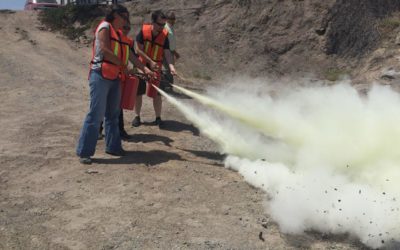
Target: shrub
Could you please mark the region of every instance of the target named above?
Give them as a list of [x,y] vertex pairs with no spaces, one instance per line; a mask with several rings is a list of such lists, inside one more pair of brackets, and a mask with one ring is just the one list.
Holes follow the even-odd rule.
[[388,32],[392,31],[400,26],[400,19],[395,17],[387,17],[383,19],[382,19],[380,23],[379,22],[379,27],[382,29],[387,31]]
[[69,4],[60,8],[50,9],[46,9],[40,12],[39,19],[43,25],[55,31],[59,31],[66,36],[71,39],[75,39],[83,35],[85,31],[93,25],[93,21],[97,20],[105,15],[106,9],[102,7],[95,5],[77,5]]
[[350,73],[349,72],[348,70],[339,69],[335,68],[331,68],[327,70],[324,75],[325,79],[329,80],[330,81],[335,81],[339,80],[346,75]]

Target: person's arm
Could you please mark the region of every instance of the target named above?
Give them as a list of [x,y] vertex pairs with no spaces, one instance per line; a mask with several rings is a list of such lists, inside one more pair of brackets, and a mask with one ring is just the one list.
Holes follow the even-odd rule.
[[107,60],[115,64],[115,65],[122,66],[123,64],[122,60],[119,59],[118,56],[114,55],[113,51],[111,49],[111,41],[109,33],[109,30],[105,28],[103,28],[98,32],[99,46],[105,60]]
[[168,66],[172,75],[176,75],[176,71],[174,65],[174,57],[172,52],[171,51],[170,46],[170,42],[168,37],[167,37],[164,43],[164,56]]
[[158,65],[143,51],[143,45],[136,41],[134,44],[134,48],[137,54],[139,55],[149,64],[151,69],[155,71],[158,71],[159,69]]
[[169,49],[165,49],[167,50],[164,50],[165,58],[169,67],[170,71],[172,75],[176,75],[177,74],[175,69],[174,64],[173,56],[170,50]]
[[132,53],[130,53],[129,57],[129,61],[133,63],[132,64],[146,74],[151,75],[154,73],[148,68],[139,60],[137,56]]
[[175,58],[178,59],[180,58],[180,54],[177,52],[176,47],[176,40],[175,33],[172,27],[168,26],[168,38],[169,48],[171,52],[173,55],[174,62],[175,62]]

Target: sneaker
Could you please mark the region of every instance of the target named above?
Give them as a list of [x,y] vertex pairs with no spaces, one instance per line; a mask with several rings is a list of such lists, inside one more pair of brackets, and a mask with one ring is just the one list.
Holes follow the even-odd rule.
[[107,154],[114,156],[124,156],[126,155],[126,151],[122,149],[120,151],[116,152],[106,151]]
[[90,157],[80,157],[79,161],[80,161],[81,164],[89,165],[92,164],[92,161]]
[[137,127],[141,125],[141,123],[140,116],[136,116],[133,120],[132,122],[132,126],[135,127]]
[[121,130],[120,133],[120,135],[121,139],[126,140],[130,139],[131,137],[125,130]]
[[160,126],[158,127],[160,128],[164,127],[165,123],[164,125],[164,121],[162,121],[160,117],[157,117],[155,121],[154,120],[154,125]]

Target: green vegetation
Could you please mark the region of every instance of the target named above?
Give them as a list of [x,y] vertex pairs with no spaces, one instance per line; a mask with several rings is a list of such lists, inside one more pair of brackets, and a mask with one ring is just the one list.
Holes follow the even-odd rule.
[[330,68],[324,72],[324,78],[330,81],[335,81],[339,80],[346,75],[350,73],[348,70],[341,69],[335,68]]
[[380,27],[387,30],[393,30],[399,27],[400,25],[400,19],[395,17],[387,17],[383,19],[382,19],[380,23],[379,24]]
[[212,77],[204,73],[202,73],[198,71],[194,71],[193,73],[193,77],[199,79],[203,79],[208,81],[212,80]]
[[66,36],[71,39],[75,39],[83,35],[84,31],[95,26],[94,22],[98,22],[99,19],[105,15],[106,9],[102,7],[94,5],[83,5],[81,6],[69,4],[60,8],[52,9],[47,9],[40,12],[39,19],[43,25],[52,30],[59,31]]

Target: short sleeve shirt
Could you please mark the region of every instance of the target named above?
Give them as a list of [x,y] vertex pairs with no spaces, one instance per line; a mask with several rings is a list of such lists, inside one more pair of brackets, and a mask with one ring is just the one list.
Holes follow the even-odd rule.
[[[109,30],[110,28],[110,24],[106,22],[102,22],[98,27],[95,34],[94,54],[93,61],[94,63],[92,63],[91,68],[92,69],[97,69],[101,68],[101,63],[104,57],[102,52],[101,51],[100,46],[100,42],[98,34],[102,29],[106,29]],[[96,61],[98,63],[95,63]]]

